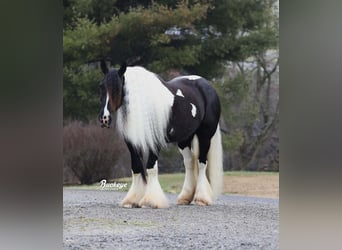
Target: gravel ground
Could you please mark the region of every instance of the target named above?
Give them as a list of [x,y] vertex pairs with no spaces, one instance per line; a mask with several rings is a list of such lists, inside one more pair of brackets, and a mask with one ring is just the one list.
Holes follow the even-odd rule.
[[204,207],[196,205],[182,206],[176,206],[177,195],[167,194],[170,204],[170,208],[166,209],[136,208],[130,209],[118,207],[119,202],[127,193],[113,191],[91,190],[81,190],[65,188],[63,196],[63,225],[64,230],[63,241],[64,249],[209,249],[279,249],[279,199],[256,198],[237,196],[221,195],[214,205]]

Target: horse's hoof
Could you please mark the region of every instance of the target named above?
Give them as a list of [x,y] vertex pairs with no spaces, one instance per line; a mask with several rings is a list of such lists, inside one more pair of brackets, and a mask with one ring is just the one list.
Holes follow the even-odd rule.
[[193,201],[191,200],[187,200],[189,199],[180,198],[182,199],[177,199],[177,205],[188,205]]
[[159,200],[158,202],[147,199],[144,199],[144,198],[139,202],[139,206],[143,208],[149,207],[157,209],[155,208],[167,208],[169,207],[168,202],[167,200]]
[[170,206],[167,204],[162,204],[148,203],[144,203],[144,204],[140,206],[143,208],[149,208],[158,209],[163,208],[167,208]]
[[212,204],[212,201],[210,199],[196,198],[195,197],[194,202],[198,205],[203,206],[207,206]]
[[188,205],[193,201],[194,197],[194,191],[184,192],[183,191],[178,195],[177,200],[177,205]]
[[127,208],[132,208],[133,207],[132,204],[123,204],[125,205],[120,205],[120,207]]
[[131,203],[127,202],[123,203],[124,202],[120,203],[119,207],[126,208],[140,208],[139,204],[135,203]]

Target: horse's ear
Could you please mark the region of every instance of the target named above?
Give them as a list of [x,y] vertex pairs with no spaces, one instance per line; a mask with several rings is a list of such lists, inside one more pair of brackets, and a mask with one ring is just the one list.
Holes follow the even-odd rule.
[[108,72],[109,71],[105,61],[103,60],[101,60],[101,61],[100,65],[101,63],[101,68],[104,75],[106,75]]
[[126,70],[127,66],[126,62],[123,62],[121,65],[120,69],[118,71],[119,76],[122,77],[124,74]]

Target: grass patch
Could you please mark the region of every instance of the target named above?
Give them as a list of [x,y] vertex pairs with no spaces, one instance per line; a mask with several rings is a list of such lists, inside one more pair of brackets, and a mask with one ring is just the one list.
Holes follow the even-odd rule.
[[182,188],[185,176],[185,174],[183,173],[178,173],[174,174],[161,174],[159,180],[162,187],[165,192],[174,193],[180,193],[180,192]]
[[[168,193],[179,193],[181,190],[184,180],[185,173],[175,173],[173,174],[160,174],[159,177],[159,181],[163,190]],[[109,182],[128,183],[129,187],[131,183],[131,177],[127,177],[125,178],[121,178],[112,180]],[[123,191],[125,190],[121,190],[119,191]]]
[[[262,197],[279,198],[279,172],[262,172],[240,171],[226,171],[224,174],[224,180],[223,193],[228,194],[234,194],[238,195]],[[180,193],[184,180],[184,173],[175,173],[173,174],[163,174],[159,175],[159,180],[163,190],[168,193]],[[91,185],[64,186],[66,188],[92,190],[101,190],[100,183],[95,183]],[[107,181],[107,183],[128,183],[127,188],[123,188],[117,191],[127,192],[131,184],[131,177],[127,177]],[[108,188],[112,191],[116,189]]]
[[73,185],[75,184],[68,185],[70,184],[66,185],[63,185],[63,188],[66,189],[78,189],[91,190],[100,189],[100,184],[98,183],[92,183],[94,184],[86,185]]

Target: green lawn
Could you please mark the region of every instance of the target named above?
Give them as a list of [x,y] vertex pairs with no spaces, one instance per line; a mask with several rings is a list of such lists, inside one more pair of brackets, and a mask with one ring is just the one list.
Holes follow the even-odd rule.
[[[174,173],[172,174],[163,174],[159,175],[159,180],[163,190],[169,193],[180,193],[184,180],[184,173]],[[278,177],[280,173],[276,172],[259,172],[239,171],[226,171],[223,176],[236,177],[246,177],[269,176],[273,176]],[[128,191],[128,189],[131,183],[131,177],[124,178],[110,180],[107,180],[107,183],[128,183],[127,188],[123,188],[119,190],[124,192]],[[91,185],[77,185],[65,186],[65,188],[88,189],[100,189],[100,183],[95,183]],[[113,190],[112,188],[108,190]]]

